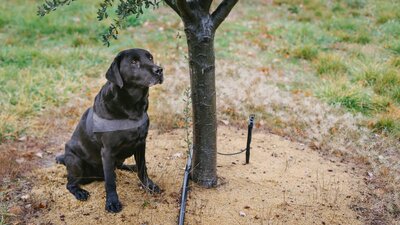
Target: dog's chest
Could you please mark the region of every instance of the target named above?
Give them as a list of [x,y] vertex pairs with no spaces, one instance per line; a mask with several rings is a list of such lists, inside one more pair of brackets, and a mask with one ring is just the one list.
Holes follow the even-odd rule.
[[146,143],[146,140],[148,128],[149,123],[148,122],[135,129],[120,131],[116,132],[113,134],[114,138],[112,138],[120,143],[114,143],[116,144],[115,148],[118,149],[118,158],[126,158],[131,156],[135,151],[139,151],[143,149]]
[[118,147],[116,147],[117,151],[117,158],[121,159],[125,159],[133,155],[136,151],[140,151],[144,150],[145,142],[146,142],[147,130],[146,131],[140,132],[135,132],[129,133],[131,132],[126,132],[124,140],[122,141]]

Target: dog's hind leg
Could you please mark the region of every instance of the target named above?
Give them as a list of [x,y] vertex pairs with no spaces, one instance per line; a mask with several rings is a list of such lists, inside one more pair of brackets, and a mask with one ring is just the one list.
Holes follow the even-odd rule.
[[79,185],[84,178],[84,163],[79,157],[75,155],[68,144],[66,144],[66,153],[64,157],[64,161],[67,168],[68,175],[67,176],[67,183],[66,187],[75,197],[78,200],[84,201],[88,199],[90,195],[86,190],[82,189]]

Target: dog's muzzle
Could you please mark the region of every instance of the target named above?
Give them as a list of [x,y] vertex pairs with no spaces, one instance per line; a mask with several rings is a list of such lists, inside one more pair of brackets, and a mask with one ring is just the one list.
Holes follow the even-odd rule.
[[161,84],[163,83],[163,68],[158,66],[154,66],[156,67],[153,67],[153,72],[155,76],[158,80],[158,83]]

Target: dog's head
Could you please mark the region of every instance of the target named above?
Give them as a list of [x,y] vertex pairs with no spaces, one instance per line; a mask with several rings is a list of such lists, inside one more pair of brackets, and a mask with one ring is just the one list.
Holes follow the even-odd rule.
[[121,52],[117,55],[111,65],[106,74],[106,79],[115,84],[122,89],[125,86],[136,86],[149,87],[163,82],[163,69],[160,67],[154,64],[153,57],[149,52],[143,49],[129,49]]

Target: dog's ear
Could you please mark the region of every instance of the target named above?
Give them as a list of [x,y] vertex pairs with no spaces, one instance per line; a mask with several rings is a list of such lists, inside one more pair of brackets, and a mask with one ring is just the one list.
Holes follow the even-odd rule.
[[119,54],[114,60],[110,66],[106,74],[106,79],[111,82],[115,84],[120,88],[124,87],[123,86],[123,82],[122,78],[120,74],[119,68],[120,60],[121,56]]

